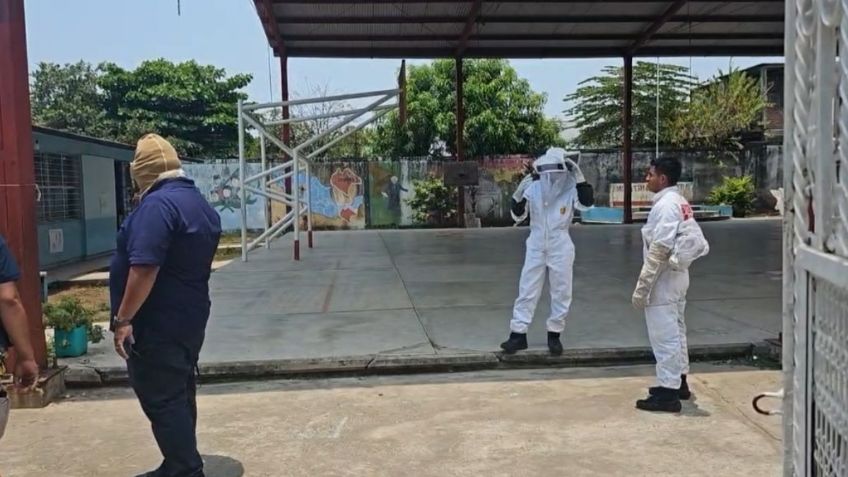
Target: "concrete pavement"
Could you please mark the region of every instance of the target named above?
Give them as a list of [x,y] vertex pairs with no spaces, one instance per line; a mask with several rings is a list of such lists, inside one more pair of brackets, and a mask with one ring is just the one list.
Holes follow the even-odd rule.
[[[201,363],[214,374],[255,374],[254,369],[277,375],[304,372],[365,369],[381,362],[439,364],[446,360],[469,361],[486,368],[498,362],[497,346],[506,336],[522,262],[527,228],[499,229],[326,232],[316,234],[316,249],[303,251],[303,261],[293,262],[289,245],[281,242],[253,253],[247,263],[235,261],[212,276],[213,310]],[[736,220],[702,224],[712,247],[710,255],[693,265],[687,317],[690,343],[695,351],[726,347],[736,351],[778,335],[781,327],[781,222],[773,220]],[[647,353],[649,348],[643,317],[629,306],[630,295],[641,264],[640,226],[576,226],[572,229],[577,251],[573,308],[566,327],[565,345],[571,358],[596,350]],[[66,361],[93,381],[122,379],[123,367],[108,342],[93,347],[86,358]],[[545,323],[550,301],[545,290],[529,335],[533,356],[544,358]]]
[[[555,370],[523,370],[340,379],[272,381],[201,386],[199,400],[199,441],[209,477],[356,476],[505,476],[546,475],[631,477],[665,475],[711,476],[775,476],[781,471],[780,418],[755,415],[749,404],[756,392],[780,388],[780,372],[701,365],[695,367],[690,381],[696,395],[681,415],[651,414],[635,410],[632,401],[644,394],[653,370],[651,366]],[[145,418],[129,389],[108,388],[74,393],[67,399],[40,410],[15,410],[0,449],[0,473],[6,477],[105,477],[134,475],[157,466],[160,458]]]

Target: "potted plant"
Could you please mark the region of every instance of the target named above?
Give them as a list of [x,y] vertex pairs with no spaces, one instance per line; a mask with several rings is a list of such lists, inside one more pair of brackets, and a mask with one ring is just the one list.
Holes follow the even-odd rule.
[[56,357],[75,357],[83,355],[87,352],[89,340],[97,344],[103,337],[103,328],[98,325],[94,325],[93,320],[94,313],[83,305],[76,297],[64,297],[56,303],[46,304],[44,308],[45,325],[54,329],[54,352]]

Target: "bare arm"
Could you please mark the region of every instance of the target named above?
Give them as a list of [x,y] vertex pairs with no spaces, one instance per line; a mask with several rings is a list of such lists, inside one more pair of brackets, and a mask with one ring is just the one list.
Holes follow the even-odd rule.
[[14,372],[15,383],[27,388],[36,384],[39,373],[39,367],[35,360],[34,351],[30,339],[27,316],[14,282],[0,283],[0,318],[4,329],[8,335],[16,352],[17,356]]
[[136,314],[148,297],[153,287],[160,268],[159,266],[143,265],[135,265],[130,267],[126,288],[117,315],[120,320],[131,320]]
[[34,360],[34,352],[31,343],[29,333],[26,313],[14,282],[8,282],[0,284],[0,317],[3,327],[6,331],[16,351],[19,360],[26,361],[30,361]]

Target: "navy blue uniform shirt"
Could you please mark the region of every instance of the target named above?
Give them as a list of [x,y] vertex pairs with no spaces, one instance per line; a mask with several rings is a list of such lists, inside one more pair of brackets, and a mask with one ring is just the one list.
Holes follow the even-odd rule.
[[[3,237],[0,235],[0,284],[17,281],[20,277],[20,272],[15,260]],[[0,323],[0,354],[11,345],[7,334]]]
[[138,207],[125,220],[118,233],[116,251],[110,266],[110,296],[113,317],[117,314],[123,297],[130,267],[136,265],[153,265],[161,267],[152,291],[132,321],[135,339],[140,344],[146,340],[177,342],[199,353],[210,311],[209,282],[212,263],[221,234],[220,218],[192,182],[185,177],[161,181],[145,194]]

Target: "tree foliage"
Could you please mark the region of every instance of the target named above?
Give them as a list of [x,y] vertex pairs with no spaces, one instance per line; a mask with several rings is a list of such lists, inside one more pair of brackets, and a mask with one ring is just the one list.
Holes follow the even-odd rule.
[[181,153],[194,156],[208,156],[233,155],[238,134],[236,110],[234,106],[239,99],[247,99],[246,94],[238,91],[249,84],[252,75],[240,74],[228,77],[223,69],[188,61],[176,64],[163,59],[143,62],[136,70],[126,70],[110,63],[101,66],[102,73],[99,84],[103,92],[103,105],[112,130],[118,140],[131,143],[146,132],[154,131],[171,141]]
[[[656,140],[657,100],[659,96],[659,143],[669,144],[673,136],[672,128],[677,114],[686,104],[688,93],[694,82],[686,67],[637,61],[633,68],[632,113],[631,134],[633,145],[640,146],[654,144]],[[602,69],[602,74],[582,81],[579,88],[564,99],[572,105],[564,112],[580,132],[574,143],[580,147],[618,147],[622,142],[624,72],[622,67],[609,66]]]
[[[373,129],[365,128],[358,130],[352,124],[331,132],[331,128],[345,118],[340,116],[320,117],[356,108],[345,101],[302,104],[290,106],[290,118],[315,118],[289,124],[293,147],[311,138],[324,134],[324,136],[316,141],[303,151],[307,153],[315,151],[335,140],[339,140],[315,158],[315,162],[348,159],[362,159],[370,154],[373,141]],[[326,97],[336,94],[330,91],[328,85],[306,85],[306,94],[295,92],[291,99]],[[262,114],[263,121],[267,124],[281,119],[281,109],[272,109]],[[247,145],[247,156],[251,158],[260,157],[259,141],[250,139]],[[283,126],[279,124],[266,126],[270,133],[281,138]],[[276,158],[281,156],[281,151],[274,147],[268,150],[269,157]],[[345,133],[349,134],[340,139]]]
[[681,146],[702,148],[725,157],[729,156],[736,159],[743,146],[741,141],[743,132],[761,125],[763,109],[768,106],[765,92],[761,91],[758,79],[737,70],[732,70],[728,75],[722,76],[706,85],[693,91],[691,100],[684,111],[676,117],[672,127],[674,143]]
[[[536,154],[559,141],[559,123],[544,116],[545,95],[532,91],[528,82],[520,77],[506,60],[466,60],[463,66],[465,77],[464,90],[466,154],[469,158],[497,154],[524,153]],[[436,60],[430,64],[409,66],[407,82],[407,122],[402,126],[395,111],[375,129],[374,152],[385,157],[436,156],[455,153],[456,135],[455,60]]]
[[32,75],[31,88],[34,122],[41,125],[133,144],[139,137],[148,132],[155,132],[170,140],[182,155],[209,157],[235,154],[237,146],[237,121],[235,105],[238,99],[246,99],[246,95],[239,91],[250,82],[252,76],[243,74],[228,76],[223,69],[199,64],[193,61],[176,63],[161,59],[144,62],[135,70],[127,70],[108,62],[95,67],[83,62],[61,66],[49,63],[41,63]]
[[88,63],[81,61],[77,63],[62,66],[54,63],[39,63],[32,75],[31,88],[31,105],[33,120],[36,124],[61,130],[98,137],[110,135],[105,123],[105,112],[102,107],[101,94],[97,86],[99,70]]

